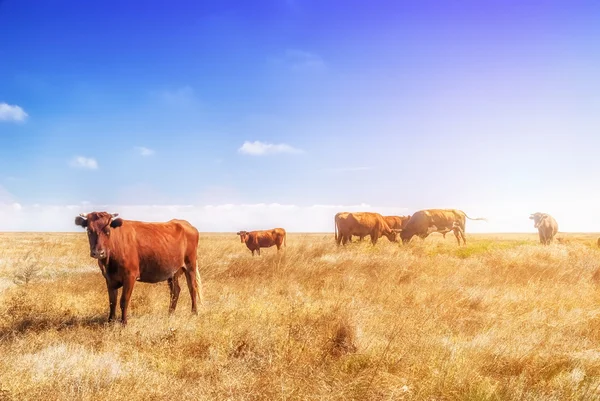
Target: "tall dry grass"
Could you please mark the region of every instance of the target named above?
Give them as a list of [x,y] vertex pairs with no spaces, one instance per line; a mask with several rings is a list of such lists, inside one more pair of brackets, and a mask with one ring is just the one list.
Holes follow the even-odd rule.
[[569,236],[567,243],[543,247],[535,242],[536,236],[469,236],[469,246],[458,248],[452,238],[434,237],[403,246],[383,240],[374,248],[367,241],[337,249],[332,235],[289,235],[287,249],[279,255],[273,247],[254,259],[234,235],[202,235],[198,257],[205,291],[205,305],[197,317],[191,315],[189,297],[184,286],[176,314],[168,317],[168,285],[137,283],[132,296],[132,314],[128,327],[106,323],[108,302],[103,279],[90,255],[85,234],[0,234],[0,399],[202,399],[270,400],[274,399],[463,400],[580,400],[600,399],[600,253],[592,236]]

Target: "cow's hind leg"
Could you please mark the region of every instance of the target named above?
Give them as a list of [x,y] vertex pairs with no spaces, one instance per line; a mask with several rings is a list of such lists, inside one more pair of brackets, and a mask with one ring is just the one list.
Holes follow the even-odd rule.
[[463,245],[466,245],[466,236],[464,231],[461,227],[459,230],[459,232],[463,240]]
[[460,233],[459,228],[455,227],[453,230],[453,232],[457,240],[459,247],[460,245]]
[[196,260],[186,262],[185,275],[192,302],[192,313],[196,314],[198,313],[197,309],[198,301],[202,302],[202,290],[200,277],[199,272],[196,266]]
[[171,300],[170,301],[169,314],[172,314],[175,310],[177,305],[180,292],[179,277],[182,273],[180,271],[176,272],[172,278],[168,279],[168,283],[170,290],[170,296]]

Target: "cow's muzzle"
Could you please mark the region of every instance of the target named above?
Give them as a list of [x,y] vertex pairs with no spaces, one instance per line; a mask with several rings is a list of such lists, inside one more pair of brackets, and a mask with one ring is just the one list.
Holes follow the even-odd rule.
[[91,257],[99,260],[104,259],[107,257],[107,254],[105,250],[92,250],[90,254]]

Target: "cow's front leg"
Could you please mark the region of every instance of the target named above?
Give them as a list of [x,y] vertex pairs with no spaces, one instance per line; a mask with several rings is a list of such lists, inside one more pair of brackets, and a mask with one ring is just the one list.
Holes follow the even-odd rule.
[[173,278],[168,279],[168,283],[170,290],[171,300],[169,310],[169,314],[172,314],[175,310],[177,305],[178,299],[180,292],[179,277],[179,273],[176,273]]
[[116,305],[118,292],[118,288],[116,286],[112,285],[110,281],[106,279],[107,288],[109,299],[109,306],[110,310],[108,320],[110,322],[114,321],[116,316]]
[[136,281],[134,275],[129,275],[124,278],[123,283],[123,288],[120,301],[120,304],[122,316],[121,320],[123,325],[127,324],[128,313],[128,309],[133,288]]

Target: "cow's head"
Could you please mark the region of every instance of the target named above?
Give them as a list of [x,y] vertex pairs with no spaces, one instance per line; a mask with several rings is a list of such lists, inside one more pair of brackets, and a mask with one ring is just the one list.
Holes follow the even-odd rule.
[[535,220],[534,221],[534,227],[537,228],[541,225],[544,220],[544,219],[548,217],[548,215],[544,213],[538,213],[540,212],[530,215],[529,219]]
[[411,234],[409,231],[403,230],[400,233],[400,237],[402,241],[403,244],[408,244],[414,235],[415,234]]
[[118,228],[123,224],[123,220],[117,217],[119,213],[110,214],[106,212],[94,212],[86,214],[84,212],[75,218],[75,224],[80,226],[86,228],[90,247],[90,256],[100,260],[105,259],[109,256],[110,252],[111,231]]
[[241,240],[241,243],[246,243],[248,236],[248,232],[246,231],[240,231],[235,235],[239,235]]
[[402,229],[391,229],[390,232],[391,230],[390,234],[386,234],[386,237],[392,242],[396,242],[398,241],[398,237],[401,235],[402,231]]
[[391,242],[397,242],[397,231],[393,229],[391,229],[386,233],[384,234],[388,239]]

